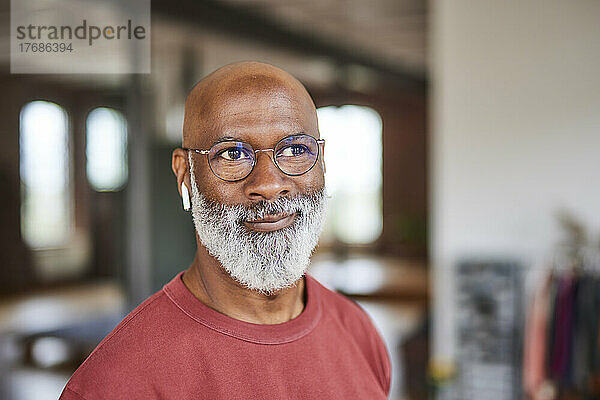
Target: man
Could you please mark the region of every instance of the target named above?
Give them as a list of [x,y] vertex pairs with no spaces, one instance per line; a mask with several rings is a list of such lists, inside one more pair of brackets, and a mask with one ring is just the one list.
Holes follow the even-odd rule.
[[103,341],[75,373],[64,390],[61,399],[361,399],[386,399],[390,385],[390,363],[384,344],[367,316],[355,303],[325,288],[305,273],[325,217],[323,142],[319,137],[315,106],[305,88],[289,74],[270,65],[252,62],[227,65],[212,73],[194,87],[186,100],[182,148],[173,151],[172,165],[185,209],[191,208],[198,248],[193,264],[130,313]]

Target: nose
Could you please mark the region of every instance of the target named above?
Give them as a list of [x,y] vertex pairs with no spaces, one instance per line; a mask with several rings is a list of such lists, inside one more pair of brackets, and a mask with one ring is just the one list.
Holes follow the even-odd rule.
[[291,179],[281,171],[274,163],[269,152],[258,151],[256,154],[256,163],[252,172],[245,180],[244,191],[245,196],[251,200],[265,200],[270,201],[288,195],[293,189]]

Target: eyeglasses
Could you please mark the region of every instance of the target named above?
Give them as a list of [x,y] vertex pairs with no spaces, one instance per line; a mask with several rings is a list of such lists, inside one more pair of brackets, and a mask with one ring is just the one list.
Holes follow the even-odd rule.
[[298,134],[283,138],[271,149],[260,149],[254,150],[250,144],[238,141],[224,141],[216,143],[208,150],[203,150],[187,148],[182,148],[184,150],[207,155],[209,167],[217,177],[225,181],[239,181],[250,175],[256,163],[257,153],[271,151],[273,155],[272,159],[275,165],[286,175],[295,176],[303,175],[313,168],[320,154],[320,145],[326,142],[322,139],[318,140],[308,134]]

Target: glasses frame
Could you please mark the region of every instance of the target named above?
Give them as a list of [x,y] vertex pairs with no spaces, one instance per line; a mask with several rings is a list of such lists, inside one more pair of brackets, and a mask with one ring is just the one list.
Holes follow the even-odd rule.
[[[253,150],[255,155],[252,161],[252,167],[246,175],[240,178],[232,180],[225,179],[216,174],[212,167],[208,156],[213,147],[223,142],[216,143],[207,150],[181,147],[184,150],[206,155],[207,164],[212,173],[218,178],[227,182],[235,182],[240,181],[248,177],[253,171],[257,161],[258,152],[271,152],[271,160],[280,171],[286,175],[291,176],[300,176],[307,173],[313,169],[321,155],[321,145],[324,145],[326,139],[317,139],[310,135],[302,133],[287,136],[278,141],[273,148],[259,149],[254,149],[249,143],[237,140],[226,140],[225,142],[243,143]],[[279,164],[278,164],[273,151],[278,147],[281,142],[294,137],[300,137],[302,136],[306,136],[314,139],[317,144],[317,156],[311,167],[304,172],[299,174],[291,174],[283,171]]]

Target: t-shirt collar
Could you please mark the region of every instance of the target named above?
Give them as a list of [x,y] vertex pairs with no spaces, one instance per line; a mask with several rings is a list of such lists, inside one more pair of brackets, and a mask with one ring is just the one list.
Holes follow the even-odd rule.
[[321,307],[318,289],[316,282],[309,274],[305,275],[306,300],[304,309],[300,315],[289,321],[278,324],[256,324],[238,320],[221,313],[207,306],[194,296],[185,285],[183,281],[183,272],[180,272],[168,283],[162,289],[174,304],[195,321],[213,330],[238,339],[259,344],[280,344],[292,342],[305,336],[315,328],[321,316]]

